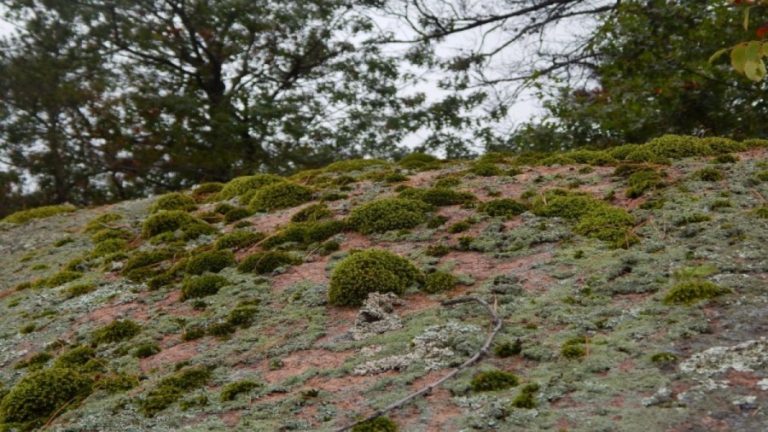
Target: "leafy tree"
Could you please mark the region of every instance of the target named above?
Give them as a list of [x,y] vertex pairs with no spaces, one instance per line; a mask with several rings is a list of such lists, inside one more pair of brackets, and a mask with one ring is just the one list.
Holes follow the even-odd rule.
[[545,99],[546,116],[542,119],[523,125],[505,146],[520,149],[541,149],[554,150],[586,145],[601,147],[630,142],[644,142],[653,137],[668,133],[731,136],[737,138],[768,136],[768,127],[763,120],[768,113],[768,89],[764,84],[755,85],[744,79],[735,79],[728,65],[721,63],[711,64],[707,61],[710,54],[726,44],[742,41],[746,36],[738,15],[724,2],[717,0],[698,2],[649,0],[624,2],[614,15],[605,18],[595,32],[592,47],[595,61],[587,85],[575,86],[564,84],[549,93],[542,91],[539,95]]

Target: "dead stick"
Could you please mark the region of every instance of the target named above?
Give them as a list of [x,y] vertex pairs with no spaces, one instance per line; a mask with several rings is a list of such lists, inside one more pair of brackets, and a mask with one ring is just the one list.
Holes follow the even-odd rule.
[[371,415],[341,428],[337,429],[336,432],[342,432],[350,430],[357,425],[364,422],[372,420],[400,407],[417,398],[431,393],[432,390],[453,377],[463,370],[479,361],[483,356],[487,354],[495,337],[502,327],[503,322],[492,307],[485,301],[476,297],[460,297],[441,302],[442,306],[451,306],[464,303],[472,302],[476,302],[485,307],[492,319],[493,329],[486,339],[483,345],[474,355],[452,371],[440,379],[405,397],[385,407],[378,410]]

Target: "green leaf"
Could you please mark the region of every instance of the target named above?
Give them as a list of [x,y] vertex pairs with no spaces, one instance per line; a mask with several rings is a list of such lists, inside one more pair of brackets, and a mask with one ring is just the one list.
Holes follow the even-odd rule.
[[762,54],[762,56],[767,57],[768,57],[768,42],[762,44],[762,50],[761,48]]
[[740,73],[744,74],[744,65],[746,61],[746,43],[741,43],[736,45],[731,52],[731,64],[734,70]]
[[[722,48],[714,53],[709,59],[707,62],[712,63],[718,59],[729,50],[732,48]],[[768,47],[765,48],[768,49]]]

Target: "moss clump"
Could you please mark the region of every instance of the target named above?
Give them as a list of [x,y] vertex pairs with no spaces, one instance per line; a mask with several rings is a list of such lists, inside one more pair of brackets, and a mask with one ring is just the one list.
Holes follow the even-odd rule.
[[674,226],[680,227],[685,226],[690,224],[706,222],[711,220],[711,216],[701,213],[693,213],[689,214],[684,214],[677,217],[673,222]]
[[253,381],[247,380],[243,380],[241,381],[233,382],[228,384],[223,387],[220,396],[220,401],[225,402],[232,401],[236,399],[238,395],[249,392],[261,386],[259,383]]
[[255,192],[249,204],[252,210],[257,211],[268,211],[285,208],[293,207],[309,201],[312,197],[312,190],[304,186],[288,182],[280,182],[263,187]]
[[93,283],[81,283],[70,286],[66,290],[64,296],[66,299],[70,299],[76,297],[92,292],[96,289],[96,285]]
[[335,220],[328,220],[326,221],[292,223],[283,228],[274,235],[266,239],[262,244],[264,248],[269,249],[287,243],[296,243],[301,247],[305,247],[311,244],[324,241],[332,236],[341,232],[346,226],[343,222]]
[[519,355],[522,351],[522,341],[519,339],[517,339],[513,342],[507,341],[500,343],[494,347],[494,353],[497,357],[504,358],[510,357],[515,355]]
[[267,185],[273,184],[286,181],[285,179],[276,175],[266,174],[258,174],[251,176],[244,176],[233,179],[224,185],[216,198],[219,200],[228,200],[236,197],[240,197],[259,189]]
[[83,276],[83,272],[68,270],[62,270],[50,277],[45,280],[45,285],[48,287],[57,287],[65,284],[72,281],[79,279]]
[[479,210],[493,217],[501,217],[508,218],[520,215],[528,209],[526,205],[512,199],[497,199],[482,203]]
[[648,142],[646,147],[650,150],[657,156],[665,158],[676,159],[699,156],[708,156],[713,154],[713,151],[709,144],[699,138],[691,136],[673,135],[664,135]]
[[259,274],[268,274],[281,267],[298,264],[302,262],[300,259],[289,253],[280,251],[267,251],[265,252],[257,252],[245,258],[238,267],[238,270],[242,272],[253,272]]
[[768,205],[763,205],[759,207],[758,207],[753,210],[754,215],[759,218],[764,219],[768,219]]
[[428,274],[426,277],[426,281],[422,290],[429,293],[437,293],[449,290],[455,287],[457,283],[457,278],[450,273],[439,271]]
[[385,166],[390,164],[386,161],[377,159],[352,159],[350,160],[340,161],[330,164],[324,168],[324,171],[329,172],[347,172],[360,171],[369,167],[376,166]]
[[447,231],[450,233],[459,233],[464,232],[470,229],[473,223],[474,222],[471,220],[466,219],[455,223],[448,227]]
[[561,355],[568,359],[579,359],[586,356],[586,338],[582,336],[583,337],[575,337],[568,340],[561,346]]
[[498,370],[492,370],[476,373],[472,378],[470,384],[472,390],[477,392],[502,390],[508,388],[518,385],[519,381],[516,375],[509,372]]
[[91,233],[99,231],[106,228],[111,228],[110,224],[123,219],[122,215],[115,213],[105,213],[89,221],[86,225],[84,231],[87,233]]
[[108,374],[101,377],[95,385],[95,389],[103,390],[110,394],[113,394],[127,391],[138,386],[139,384],[139,377],[122,373],[117,373],[115,374]]
[[431,209],[429,205],[421,201],[398,198],[385,198],[367,203],[353,209],[347,221],[348,225],[354,229],[364,234],[377,233],[395,230],[413,228],[427,220],[427,215]]
[[183,341],[190,341],[198,339],[204,337],[206,332],[204,327],[197,326],[192,326],[194,327],[187,328],[181,337]]
[[90,393],[92,386],[92,379],[72,369],[62,368],[52,368],[36,372],[24,377],[9,391],[0,404],[0,423],[30,423],[38,425],[50,416],[70,404],[85,397]]
[[229,210],[224,214],[224,221],[228,224],[241,220],[252,215],[252,213],[249,209],[241,207],[237,207]]
[[538,216],[551,217],[559,217],[567,219],[576,220],[594,210],[595,205],[603,205],[605,204],[588,195],[584,194],[567,192],[567,191],[556,189],[547,192],[534,200],[532,208],[533,213]]
[[191,190],[191,194],[194,199],[199,202],[206,200],[210,196],[219,192],[224,188],[224,184],[219,182],[206,182],[208,183],[203,183],[196,186]]
[[226,250],[216,250],[212,251],[200,253],[189,258],[186,264],[186,272],[190,274],[197,275],[207,272],[217,273],[227,267],[235,265],[236,263],[233,252]]
[[146,416],[150,417],[165,409],[181,398],[185,393],[205,385],[209,380],[211,376],[211,372],[207,367],[201,366],[185,368],[161,380],[155,388],[148,392],[146,396],[138,402],[139,410]]
[[433,257],[441,257],[447,255],[452,250],[449,246],[441,244],[436,245],[430,245],[425,251],[425,255]]
[[499,176],[504,174],[503,170],[493,163],[487,162],[477,161],[469,168],[469,172],[478,176],[487,177],[495,176]]
[[403,168],[417,170],[426,170],[439,168],[440,164],[440,160],[434,156],[420,152],[415,152],[407,155],[400,159],[397,163]]
[[658,352],[660,353],[653,354],[650,358],[651,362],[658,364],[669,364],[677,362],[678,358],[675,354],[668,352]]
[[227,317],[226,322],[230,325],[245,328],[249,327],[252,323],[255,316],[258,311],[257,307],[252,305],[240,305],[231,310]]
[[708,167],[699,170],[694,173],[693,176],[695,178],[702,181],[713,182],[722,180],[724,177],[723,173],[718,169],[712,167]]
[[679,304],[690,305],[704,300],[708,300],[730,292],[730,290],[721,287],[710,281],[702,279],[690,279],[678,283],[668,291],[663,300],[665,304]]
[[350,430],[353,432],[398,432],[399,428],[395,422],[387,417],[376,417],[376,418],[363,422],[355,426]]
[[96,357],[96,353],[94,349],[88,346],[82,345],[73,347],[57,357],[53,365],[54,368],[62,368],[79,369],[83,367]]
[[654,170],[650,169],[642,169],[631,174],[627,179],[628,187],[626,194],[627,198],[637,198],[641,196],[647,191],[657,189],[663,186],[664,183],[660,174]]
[[266,237],[263,233],[244,230],[234,230],[220,237],[215,243],[214,247],[219,250],[228,249],[242,249],[262,241]]
[[577,163],[601,166],[613,164],[617,161],[609,152],[600,150],[574,150],[564,154],[565,157],[572,159]]
[[290,220],[293,222],[314,222],[333,217],[333,213],[325,203],[318,203],[306,207],[295,213]]
[[719,155],[737,152],[742,152],[747,150],[748,146],[744,144],[728,138],[718,137],[701,138],[701,142],[709,147],[713,153]]
[[166,211],[162,210],[147,218],[142,225],[142,237],[149,238],[168,232],[182,231],[185,239],[192,239],[205,234],[211,234],[215,232],[215,228],[183,211],[175,210]]
[[105,228],[99,230],[95,232],[91,235],[91,240],[96,244],[109,240],[116,239],[129,240],[135,236],[131,231],[121,228]]
[[39,207],[27,210],[18,211],[7,216],[1,221],[4,222],[16,224],[26,223],[31,220],[45,218],[64,213],[74,212],[77,208],[69,204],[65,204],[63,205],[55,205]]
[[146,358],[154,355],[160,352],[161,348],[156,343],[152,342],[146,342],[137,345],[134,349],[133,352],[134,357],[139,358]]
[[230,282],[225,278],[219,275],[205,274],[204,275],[188,278],[184,283],[182,287],[182,300],[186,300],[192,298],[200,298],[216,294],[222,287],[227,285]]
[[475,201],[476,197],[471,192],[464,192],[446,188],[432,188],[428,189],[410,188],[400,192],[400,198],[416,200],[422,201],[433,206],[467,205]]
[[408,260],[390,252],[378,249],[369,249],[353,253],[338,264],[331,275],[328,294],[329,302],[334,305],[343,306],[358,306],[362,304],[371,292],[403,294],[407,288],[415,283],[423,282],[423,274]]
[[573,230],[579,234],[611,243],[615,247],[621,247],[626,248],[638,242],[637,236],[632,233],[631,230],[635,223],[635,218],[625,210],[621,208],[608,206],[604,206],[591,212],[581,218]]
[[123,267],[122,272],[126,275],[134,270],[150,266],[165,261],[174,257],[175,253],[172,249],[156,249],[148,251],[144,251],[136,253],[127,260]]
[[116,320],[111,323],[96,330],[92,334],[91,339],[94,344],[108,343],[114,343],[130,339],[137,335],[141,332],[141,326],[132,320]]
[[517,408],[532,409],[536,407],[536,402],[535,395],[539,390],[539,385],[535,383],[530,383],[523,386],[523,387],[517,397],[513,400],[512,405]]
[[175,192],[162,195],[156,199],[150,208],[150,213],[156,213],[163,210],[171,210],[190,211],[196,208],[195,200],[191,197],[178,192]]
[[24,369],[37,370],[41,368],[47,364],[53,357],[50,353],[44,352],[39,352],[24,360],[19,362],[14,365],[14,369]]
[[433,185],[433,188],[439,189],[454,188],[460,186],[462,182],[461,178],[455,175],[447,175],[449,176],[444,176],[437,179]]

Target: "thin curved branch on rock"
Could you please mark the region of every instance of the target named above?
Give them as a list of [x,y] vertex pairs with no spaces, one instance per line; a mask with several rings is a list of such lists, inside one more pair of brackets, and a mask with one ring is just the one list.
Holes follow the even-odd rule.
[[459,304],[474,302],[478,303],[485,307],[488,313],[491,317],[492,329],[481,348],[470,358],[449,373],[438,380],[377,411],[365,418],[335,430],[337,432],[342,432],[350,430],[357,425],[374,419],[403,406],[417,398],[429,394],[435,388],[455,376],[463,370],[476,363],[485,355],[487,354],[494,339],[502,327],[503,322],[496,312],[495,308],[480,298],[468,296],[452,299],[441,302],[441,305],[447,307]]

